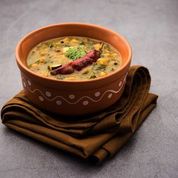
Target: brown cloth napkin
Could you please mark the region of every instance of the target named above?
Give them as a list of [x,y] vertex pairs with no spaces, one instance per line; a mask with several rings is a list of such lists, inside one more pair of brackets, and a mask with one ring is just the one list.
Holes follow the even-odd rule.
[[113,156],[128,140],[136,131],[156,105],[157,95],[149,93],[149,91],[151,80],[148,69],[142,66],[132,66],[129,71],[124,92],[121,98],[111,107],[99,113],[96,113],[92,115],[75,118],[56,115],[41,110],[34,106],[26,97],[23,91],[19,93],[4,105],[1,112],[2,123],[8,127],[28,136],[68,152],[86,159],[89,158],[98,162],[102,161],[106,158]]

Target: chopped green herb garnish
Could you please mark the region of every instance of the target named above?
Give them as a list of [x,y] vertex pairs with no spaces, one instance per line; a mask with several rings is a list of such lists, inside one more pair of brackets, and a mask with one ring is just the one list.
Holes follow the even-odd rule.
[[38,60],[33,63],[38,64],[40,63],[40,60]]
[[80,47],[71,47],[66,51],[65,56],[72,60],[75,60],[82,57],[86,55],[86,53],[83,47],[79,46]]
[[55,45],[51,44],[50,43],[49,48],[53,48],[54,46]]
[[88,78],[92,79],[96,78],[96,75],[94,74],[92,75]]
[[99,64],[101,65],[98,64],[96,68],[96,70],[101,70],[106,68],[106,65]]

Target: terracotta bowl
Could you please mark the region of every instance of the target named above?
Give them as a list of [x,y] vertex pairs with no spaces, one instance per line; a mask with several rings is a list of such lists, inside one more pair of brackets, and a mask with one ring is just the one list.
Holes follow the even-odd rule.
[[[131,48],[126,39],[121,36],[121,35],[110,30],[99,26],[90,24],[72,23],[66,23],[64,24],[57,24],[38,29],[26,35],[18,44],[16,48],[16,60],[19,68],[21,72],[22,84],[27,97],[37,106],[42,109],[52,112],[64,115],[74,115],[72,116],[87,114],[96,112],[104,109],[112,105],[118,100],[122,93],[124,89],[127,74],[130,66],[132,53]],[[122,63],[120,68],[114,72],[104,77],[90,80],[82,81],[61,81],[41,76],[36,74],[28,69],[26,60],[29,52],[34,46],[41,42],[49,39],[63,36],[83,36],[92,38],[104,41],[112,45],[121,53],[122,59]]]

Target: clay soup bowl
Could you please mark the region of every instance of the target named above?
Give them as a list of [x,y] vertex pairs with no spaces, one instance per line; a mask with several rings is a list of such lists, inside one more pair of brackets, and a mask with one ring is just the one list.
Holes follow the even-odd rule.
[[[116,102],[120,97],[124,89],[127,74],[130,66],[132,53],[131,48],[129,44],[126,39],[119,34],[112,31],[108,29],[95,25],[90,24],[72,23],[66,23],[64,24],[57,24],[44,27],[36,30],[28,34],[23,38],[21,39],[16,48],[16,60],[19,68],[21,72],[22,84],[27,97],[38,107],[45,110],[59,114],[66,115],[73,115],[73,116],[93,113],[104,109],[110,106]],[[43,41],[53,38],[61,37],[64,36],[81,36],[88,37],[104,41],[110,44],[116,48],[120,53],[122,57],[122,62],[120,68],[114,72],[104,77],[89,80],[81,81],[63,81],[52,79],[38,75],[30,70],[27,66],[26,58],[29,52],[34,46]]]

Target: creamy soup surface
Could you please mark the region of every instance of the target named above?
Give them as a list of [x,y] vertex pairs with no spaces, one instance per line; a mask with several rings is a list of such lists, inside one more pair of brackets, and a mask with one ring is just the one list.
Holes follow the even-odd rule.
[[[70,36],[66,36],[68,37],[63,37],[51,39],[40,43],[33,48],[28,55],[27,60],[27,65],[29,69],[38,74],[47,77],[59,80],[89,80],[105,76],[118,69],[121,65],[122,59],[120,53],[116,49],[106,42],[100,41],[86,37]],[[92,51],[100,55],[92,57]],[[65,67],[71,68],[66,70]],[[74,61],[77,64],[73,65]],[[76,65],[80,66],[80,69],[78,66],[78,69]]]

